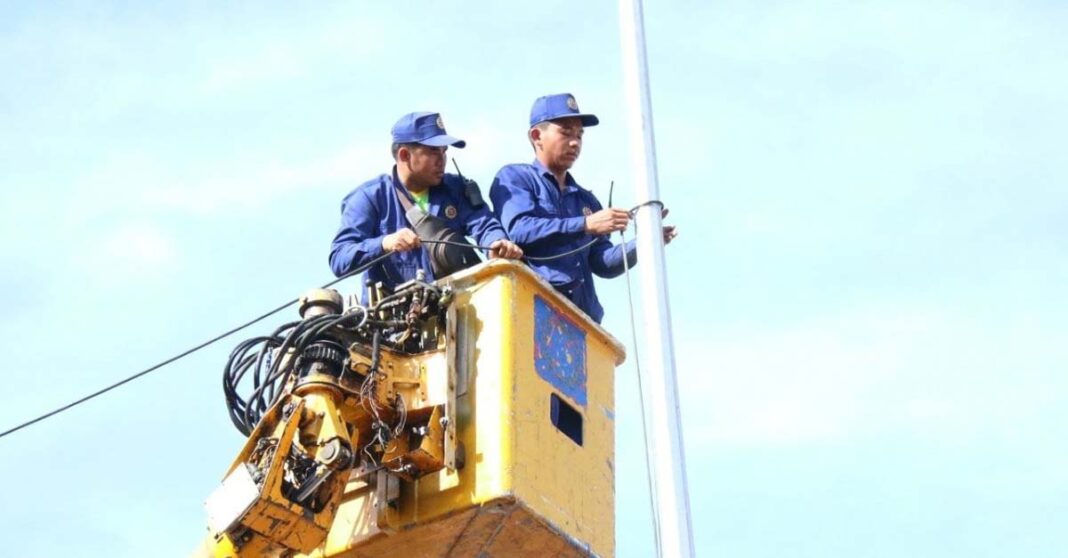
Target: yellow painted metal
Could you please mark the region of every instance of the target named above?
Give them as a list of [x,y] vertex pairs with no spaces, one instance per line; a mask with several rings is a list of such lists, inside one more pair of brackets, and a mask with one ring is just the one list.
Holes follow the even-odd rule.
[[[435,556],[535,556],[560,544],[558,555],[614,556],[614,369],[625,357],[621,344],[524,266],[502,261],[491,261],[447,278],[454,290],[457,346],[452,349],[456,415],[455,431],[466,463],[458,472],[447,468],[401,485],[393,506],[382,501],[383,487],[375,487],[373,479],[350,479],[324,546],[310,557]],[[535,366],[535,301],[537,296],[585,334],[586,402],[575,401],[536,373]],[[570,404],[582,416],[583,442],[580,447],[550,421],[550,394]]]
[[[295,443],[316,453],[334,439],[343,438],[346,446],[352,445],[347,428],[333,402],[337,395],[329,386],[312,383],[302,387],[273,406],[258,425],[228,472],[244,467],[246,462],[263,463],[266,473],[260,495],[239,519],[246,534],[244,540],[236,541],[227,533],[216,533],[208,537],[214,540],[212,554],[217,557],[270,555],[283,552],[288,547],[310,552],[319,546],[333,524],[337,506],[336,495],[341,493],[345,484],[344,478],[335,475],[326,480],[324,494],[330,495],[315,513],[292,502],[282,494],[284,472],[282,464]],[[257,441],[270,438],[268,431],[278,440],[275,446],[261,446]],[[292,418],[282,416],[288,412]]]
[[264,557],[279,556],[284,552],[279,546],[262,537],[254,537],[240,545],[235,544],[227,533],[219,533],[216,538],[210,538],[205,541],[203,549],[194,554],[192,558],[240,558],[244,556],[260,556]]

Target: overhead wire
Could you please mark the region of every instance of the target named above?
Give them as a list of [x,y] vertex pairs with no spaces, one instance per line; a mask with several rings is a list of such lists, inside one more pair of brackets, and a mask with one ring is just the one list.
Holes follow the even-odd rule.
[[[198,351],[275,314],[296,303],[300,299],[294,298],[261,315],[211,338],[176,355],[62,406],[1,432],[0,439],[63,412],[111,391]],[[395,252],[386,252],[363,265],[325,284],[321,288],[328,288],[346,279],[359,274],[380,263]],[[527,261],[548,261],[569,256],[587,249],[601,239],[595,238],[579,247],[562,253],[549,256],[523,256]],[[236,355],[242,355],[251,347],[243,343],[231,353],[230,365],[237,358],[240,371],[236,379],[240,380],[251,365],[251,361]],[[263,385],[256,385],[256,402],[263,402],[274,398],[274,381],[265,381]],[[444,244],[490,250],[488,246],[471,245],[449,241],[440,240],[420,239],[421,242],[429,244]],[[262,367],[265,351],[256,359],[256,367]],[[245,341],[245,343],[263,342],[264,336]],[[285,325],[275,332],[279,333],[293,326],[296,322]],[[276,370],[280,364],[276,361],[269,364],[269,370]],[[642,205],[638,205],[630,211],[635,212]],[[231,420],[236,418],[231,414]],[[270,373],[267,379],[271,379]]]
[[[644,390],[640,365],[640,357],[638,353],[638,341],[631,283],[629,274],[630,270],[627,249],[627,242],[624,228],[620,230],[621,246],[626,284],[630,326],[632,335],[636,376],[638,384],[639,402],[641,413],[643,446],[646,448],[645,455],[646,472],[648,493],[650,498],[650,512],[654,525],[653,533],[655,550],[658,558],[662,558],[663,551],[659,536],[660,517],[655,503],[656,497],[656,484],[652,472],[651,453],[648,443],[648,420],[645,405]],[[636,205],[627,212],[629,217],[633,219],[640,208],[649,205],[658,204],[663,211],[664,204],[658,200],[650,200]],[[610,184],[608,203],[609,208],[613,206],[612,202],[614,191],[614,179]]]
[[[313,323],[289,322],[276,329],[274,335],[254,337],[243,342],[231,352],[227,365],[228,376],[224,376],[224,391],[227,398],[230,417],[239,430],[248,435],[264,412],[279,396],[277,385],[284,385],[301,350],[318,338],[319,334],[355,317],[348,313],[339,317],[335,315],[320,316],[308,321]],[[638,351],[638,340],[625,227],[620,232],[622,257],[626,281],[627,297],[642,420],[642,436],[645,447],[646,472],[656,554],[662,558],[663,552],[659,534],[660,517],[655,504],[657,487],[652,471],[644,388]],[[0,433],[2,438],[98,397],[196,352],[273,315],[298,302],[296,297],[254,318],[128,377]],[[395,252],[387,252],[320,287],[325,289],[378,265]],[[527,261],[549,261],[569,256],[586,250],[601,239],[597,237],[577,248],[549,256],[522,256]],[[378,419],[378,412],[372,396],[375,363],[360,389],[361,405],[371,401],[372,412]],[[254,389],[246,401],[236,393],[237,385],[255,363]],[[452,245],[489,251],[490,247],[443,240],[420,239],[421,243]],[[400,409],[401,417],[392,435],[397,436],[405,425],[407,415],[403,400],[398,393],[396,404]],[[664,205],[660,200],[649,200],[636,205],[627,212],[631,220],[643,206],[658,205],[663,211]],[[374,442],[385,443],[376,427],[375,439],[361,449],[374,463],[374,458],[368,452]],[[359,327],[370,317],[366,308],[358,307],[363,312]],[[256,354],[247,354],[249,350],[261,343],[266,346]],[[292,358],[282,358],[290,345],[296,350]],[[281,345],[277,343],[278,336],[289,331]],[[265,378],[260,378],[260,372],[266,364],[268,372]],[[278,351],[265,350],[274,344]],[[609,204],[611,208],[612,193],[610,189]],[[271,360],[270,354],[280,355]],[[375,346],[379,339],[376,331]]]
[[[602,239],[598,236],[593,239],[574,249],[548,256],[533,256],[525,255],[520,258],[529,261],[549,261],[569,256],[583,251],[590,247]],[[464,248],[473,248],[488,251],[493,249],[489,246],[486,246],[446,240],[433,240],[420,238],[420,243],[449,245]],[[659,205],[662,209],[664,205],[660,200],[650,200],[637,205],[627,211],[628,215],[633,218],[637,211],[641,208],[648,205]],[[609,206],[611,206],[611,198],[612,194],[610,192],[609,201]]]
[[[574,249],[561,253],[548,256],[530,256],[524,255],[521,259],[532,261],[549,261],[569,256],[584,251],[600,240],[600,238],[596,238]],[[464,248],[471,248],[489,251],[493,247],[454,241],[444,240],[433,240],[420,238],[421,243],[436,245],[446,245]]]
[[[299,299],[295,298],[261,315],[178,354],[130,376],[35,418],[8,429],[0,433],[0,438],[4,437],[84,403],[185,357],[275,314],[296,303]],[[377,257],[365,264],[322,286],[322,288],[327,288],[336,284],[347,278],[357,275],[376,265],[390,256],[393,252],[387,252]]]
[[[654,525],[653,534],[657,558],[663,557],[662,545],[659,536],[660,517],[655,503],[656,499],[657,487],[652,471],[651,452],[649,447],[648,424],[648,414],[646,409],[645,394],[638,350],[638,338],[633,300],[632,286],[629,274],[630,270],[627,251],[627,242],[624,228],[620,233],[622,245],[624,272],[626,281],[627,297],[634,355],[635,368],[638,385],[639,403],[641,410],[642,434],[643,444],[646,448],[645,455],[646,472],[651,514]],[[633,217],[637,210],[646,205],[659,204],[663,209],[663,204],[657,200],[640,204],[628,212]]]

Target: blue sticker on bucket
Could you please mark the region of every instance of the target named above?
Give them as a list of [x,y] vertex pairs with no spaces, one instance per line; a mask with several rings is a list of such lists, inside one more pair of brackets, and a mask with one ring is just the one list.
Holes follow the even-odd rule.
[[534,332],[535,338],[534,348],[535,368],[539,376],[565,395],[583,407],[587,405],[586,383],[587,379],[586,364],[586,338],[585,331],[573,323],[539,296],[535,296],[534,305],[535,328]]

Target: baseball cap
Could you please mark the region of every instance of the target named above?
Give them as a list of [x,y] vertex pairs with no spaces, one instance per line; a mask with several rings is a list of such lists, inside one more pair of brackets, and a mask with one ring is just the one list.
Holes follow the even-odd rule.
[[594,114],[580,114],[575,97],[568,92],[540,97],[535,100],[531,110],[530,119],[530,128],[543,122],[568,117],[579,117],[584,127],[596,126],[600,121]]
[[397,143],[416,143],[429,146],[438,147],[450,145],[462,149],[467,143],[463,140],[447,135],[440,114],[433,112],[414,112],[402,116],[394,125],[392,129],[392,142]]

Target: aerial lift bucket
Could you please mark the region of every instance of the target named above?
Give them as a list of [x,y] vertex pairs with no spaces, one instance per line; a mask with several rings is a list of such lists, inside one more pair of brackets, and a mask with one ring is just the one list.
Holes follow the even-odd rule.
[[614,370],[624,359],[624,346],[525,266],[496,259],[446,278],[455,295],[449,310],[447,332],[447,415],[456,417],[453,424],[443,424],[448,467],[410,482],[389,475],[353,473],[324,546],[309,556],[338,558],[614,556]]

